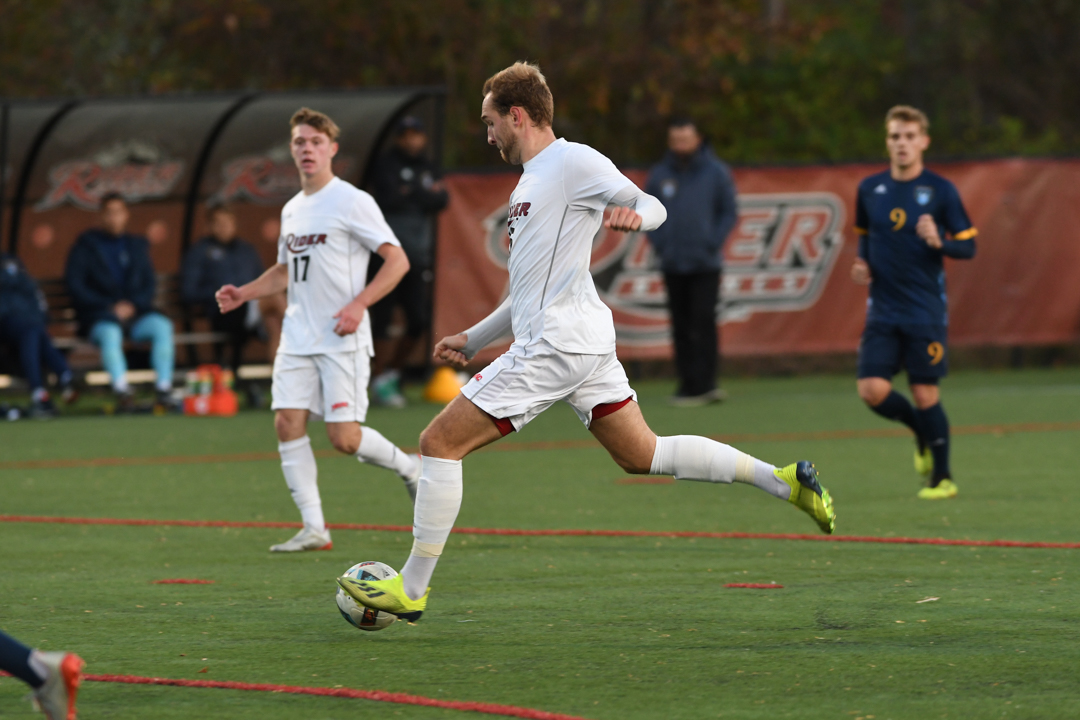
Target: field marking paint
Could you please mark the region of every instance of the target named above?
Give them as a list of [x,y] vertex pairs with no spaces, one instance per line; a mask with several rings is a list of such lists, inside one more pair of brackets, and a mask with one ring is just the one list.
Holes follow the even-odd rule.
[[772,583],[768,584],[754,583],[729,583],[724,585],[725,588],[757,589],[782,589],[784,586],[780,584]]
[[[455,527],[452,533],[468,535],[522,536],[707,538],[705,539],[743,539],[929,545],[1050,549],[1080,549],[1080,542],[1055,542],[864,536],[736,532],[603,530],[599,529],[520,529]],[[172,520],[0,515],[0,522],[89,525],[204,527],[261,528],[299,529],[304,526],[298,522],[200,520]],[[412,526],[395,525],[341,523],[326,523],[328,529],[385,532],[412,532]]]
[[[509,705],[464,701],[443,700],[410,694],[356,689],[338,687],[334,688],[221,681],[176,679],[114,674],[83,674],[82,680],[96,682],[237,690],[335,697],[431,707],[509,717],[527,718],[531,720],[587,720],[581,717]],[[0,675],[11,676],[7,672],[0,671]]]
[[163,579],[152,581],[152,584],[214,584],[216,581],[203,579]]
[[[247,452],[249,453],[131,457],[69,458],[61,459],[12,461],[0,462],[0,470],[85,468],[100,467],[226,463],[268,461],[279,461],[278,452]],[[911,432],[905,428],[871,428],[863,429],[804,432],[718,434],[707,436],[726,444],[768,442],[799,442],[878,438],[910,437]],[[1009,434],[1072,431],[1080,430],[1080,421],[1070,422],[1019,423],[1010,424],[955,426],[951,428],[952,435],[1004,435]],[[601,446],[593,439],[524,442],[506,441],[483,448],[477,452],[515,452],[596,448]],[[329,449],[315,450],[316,457],[343,457],[342,453]],[[419,449],[414,447],[402,447],[403,452],[414,453]]]

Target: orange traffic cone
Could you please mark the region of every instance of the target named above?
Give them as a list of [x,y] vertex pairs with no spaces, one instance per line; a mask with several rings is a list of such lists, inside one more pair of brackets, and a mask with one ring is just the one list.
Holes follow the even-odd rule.
[[424,399],[430,403],[447,404],[460,392],[461,385],[454,370],[448,366],[441,366],[435,370],[424,391]]

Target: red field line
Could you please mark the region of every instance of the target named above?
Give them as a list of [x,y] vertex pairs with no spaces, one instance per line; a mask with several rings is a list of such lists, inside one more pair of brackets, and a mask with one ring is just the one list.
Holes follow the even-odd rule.
[[785,586],[773,583],[768,584],[754,583],[729,583],[724,585],[725,588],[757,589],[781,589]]
[[[85,468],[100,467],[276,461],[279,457],[277,452],[250,452],[244,453],[132,457],[69,458],[63,459],[29,460],[0,462],[0,470]],[[796,442],[876,438],[909,437],[910,431],[904,428],[871,428],[863,429],[804,432],[716,434],[708,436],[727,444],[765,442]],[[950,428],[953,435],[997,435],[1080,430],[1080,421],[1072,422],[1019,423],[1009,424],[957,426]],[[524,442],[506,441],[483,448],[478,452],[511,452],[598,448],[598,443],[591,439]],[[334,450],[322,449],[314,452],[316,456],[325,458],[342,456]],[[406,452],[418,452],[416,447],[401,447]]]
[[[751,539],[864,543],[1050,549],[1080,549],[1080,542],[1049,542],[865,536],[732,532],[603,530],[599,529],[513,529],[460,527],[452,529],[454,534],[509,536],[633,537],[732,539]],[[0,522],[93,525],[207,527],[264,528],[302,528],[301,522],[250,521],[129,519],[0,515]],[[344,523],[328,523],[327,527],[334,530],[346,530],[392,532],[411,532],[412,526]]]
[[216,581],[203,579],[162,579],[160,580],[152,581],[152,584],[214,584]]
[[410,694],[355,689],[297,686],[220,681],[176,679],[112,674],[87,674],[82,677],[87,681],[98,682],[156,685],[182,687],[223,689],[336,697],[431,707],[535,720],[586,720],[580,717],[508,705],[474,702],[442,700]]

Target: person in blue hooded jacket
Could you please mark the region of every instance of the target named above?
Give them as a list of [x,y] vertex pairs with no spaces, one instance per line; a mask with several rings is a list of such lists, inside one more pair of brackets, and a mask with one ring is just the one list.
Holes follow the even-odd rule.
[[77,239],[68,256],[65,274],[68,291],[75,309],[80,333],[100,348],[103,365],[110,376],[113,389],[119,396],[121,407],[130,407],[132,394],[126,378],[127,367],[122,345],[124,338],[151,343],[151,365],[155,372],[159,404],[169,406],[174,364],[173,326],[169,319],[155,310],[156,276],[150,257],[146,238],[125,232],[130,214],[122,195],[108,192],[101,200],[102,227],[85,230]]
[[644,191],[660,199],[667,210],[669,220],[648,235],[664,276],[671,322],[676,368],[680,385],[671,403],[684,406],[704,404],[722,399],[722,393],[717,387],[719,344],[717,313],[724,241],[737,223],[736,188],[729,169],[708,147],[694,123],[686,118],[673,118],[668,127],[668,151],[660,162],[651,169]]
[[56,349],[48,332],[44,300],[37,283],[18,259],[9,255],[0,254],[0,342],[7,344],[18,354],[23,374],[31,391],[31,417],[45,418],[54,414],[55,409],[47,389],[42,371],[43,362],[56,376],[66,402],[76,399],[72,373],[64,356]]

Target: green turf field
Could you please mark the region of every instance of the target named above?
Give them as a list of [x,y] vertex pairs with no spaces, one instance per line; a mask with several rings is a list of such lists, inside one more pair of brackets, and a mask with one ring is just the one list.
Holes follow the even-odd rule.
[[[265,550],[293,530],[0,523],[0,627],[33,646],[79,651],[91,672],[408,692],[433,698],[501,703],[592,718],[1080,718],[1080,610],[1072,591],[1080,577],[1080,550],[997,548],[674,538],[453,536],[435,578],[427,614],[416,627],[401,623],[379,633],[359,633],[340,619],[334,604],[334,577],[356,561],[376,558],[400,568],[412,541],[409,533],[335,531],[333,552],[273,557]],[[847,376],[729,381],[730,400],[719,407],[676,410],[664,405],[669,383],[638,383],[645,416],[660,433],[740,435],[739,448],[779,464],[806,457],[815,461],[837,504],[837,534],[1080,542],[1076,477],[1080,463],[1080,370],[955,373],[942,393],[954,428],[953,461],[960,497],[940,503],[917,501],[910,439],[869,434],[892,426],[863,409]],[[228,420],[163,417],[80,418],[0,425],[0,514],[163,519],[298,520],[276,460],[221,458],[234,453],[274,453],[271,414],[252,411]],[[624,475],[583,430],[568,407],[558,406],[500,446],[467,459],[461,526],[813,533],[812,520],[749,486],[619,484]],[[89,682],[80,693],[81,718],[237,718],[470,717],[462,712],[354,700],[206,689],[134,686]],[[319,457],[320,483],[328,522],[409,524],[412,510],[398,480],[348,457]],[[435,408],[418,403],[404,411],[372,410],[369,423],[400,444],[411,445]],[[21,683],[0,677],[0,717],[33,718]],[[140,458],[140,464],[47,466],[46,460]],[[724,589],[727,582],[781,583],[785,589],[763,591]],[[204,578],[214,585],[154,585],[163,578]],[[317,424],[311,432],[317,449],[329,447]]]

